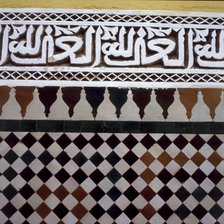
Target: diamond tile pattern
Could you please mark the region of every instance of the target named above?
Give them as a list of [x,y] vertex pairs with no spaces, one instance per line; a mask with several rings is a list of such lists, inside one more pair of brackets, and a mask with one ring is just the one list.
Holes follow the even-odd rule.
[[187,224],[198,223],[224,223],[224,204],[223,151],[224,147],[222,135],[184,134],[141,134],[61,133],[33,133],[17,132],[13,133],[1,132],[0,136],[2,140],[0,144],[0,223],[14,223],[18,224],[27,223],[33,224],[48,223],[84,223],[88,224],[95,223],[140,223],[183,223]]

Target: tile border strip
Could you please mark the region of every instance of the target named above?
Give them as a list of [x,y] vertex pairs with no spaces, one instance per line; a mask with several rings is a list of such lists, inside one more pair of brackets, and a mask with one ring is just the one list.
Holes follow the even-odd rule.
[[19,132],[23,131],[26,132],[71,132],[78,133],[76,132],[110,133],[176,133],[209,134],[224,134],[224,122],[149,122],[127,121],[93,121],[81,120],[77,121],[53,120],[0,120],[0,132]]

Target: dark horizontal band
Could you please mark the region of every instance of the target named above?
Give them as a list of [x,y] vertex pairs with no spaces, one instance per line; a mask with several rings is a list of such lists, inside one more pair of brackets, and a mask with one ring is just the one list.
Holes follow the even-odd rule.
[[198,134],[196,133],[205,134],[224,134],[224,122],[149,122],[127,121],[84,121],[50,120],[0,120],[0,131],[15,132],[21,131],[36,132],[83,132],[106,133],[189,133]]

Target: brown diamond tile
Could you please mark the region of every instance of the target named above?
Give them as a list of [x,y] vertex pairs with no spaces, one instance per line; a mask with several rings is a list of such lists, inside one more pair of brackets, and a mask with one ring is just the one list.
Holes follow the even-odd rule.
[[151,188],[147,186],[148,187],[146,187],[142,190],[141,195],[146,199],[144,200],[150,201],[156,194]]
[[174,159],[174,161],[180,165],[182,168],[184,165],[188,160],[188,158],[184,153],[180,152]]
[[154,158],[151,153],[147,152],[145,153],[144,154],[141,158],[140,158],[143,163],[147,166],[148,166],[155,160],[155,156]]
[[169,154],[164,151],[157,159],[165,166],[167,166],[172,159],[172,158]]
[[81,187],[80,186],[71,194],[77,199],[75,200],[80,201],[84,199],[87,195],[86,191]]
[[143,173],[140,174],[142,175],[140,175],[143,180],[147,183],[149,184],[155,177],[155,175],[150,169],[146,169]]
[[48,187],[44,184],[45,185],[43,185],[38,189],[37,193],[43,200],[47,199],[48,196],[52,193]]
[[149,220],[149,219],[153,217],[156,212],[154,208],[149,204],[147,204],[141,211],[141,212],[144,216],[145,218]]
[[220,156],[217,152],[213,152],[213,154],[208,158],[209,162],[211,162],[216,168],[218,166],[223,159],[222,160],[222,156],[221,158]]
[[54,193],[60,201],[64,201],[62,200],[69,195],[69,193],[66,188],[62,185],[61,186],[57,188],[54,192]]
[[76,219],[80,219],[78,220],[82,219],[83,215],[84,217],[85,215],[88,211],[83,205],[79,203],[80,204],[78,204],[73,208],[71,212],[78,218]]
[[42,203],[36,210],[37,213],[43,218],[45,218],[51,211],[51,209],[44,203]]
[[191,158],[194,163],[198,166],[199,166],[206,160],[204,156],[202,155],[200,155],[202,154],[198,152]]

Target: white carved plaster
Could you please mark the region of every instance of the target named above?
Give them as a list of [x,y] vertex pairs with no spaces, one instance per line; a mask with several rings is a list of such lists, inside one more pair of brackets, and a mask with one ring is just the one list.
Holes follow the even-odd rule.
[[97,86],[168,87],[195,87],[199,86],[221,87],[224,82],[224,14],[200,13],[149,11],[136,11],[84,10],[27,9],[0,9],[0,85],[31,85],[35,82],[37,86],[50,85],[66,86],[73,85]]

